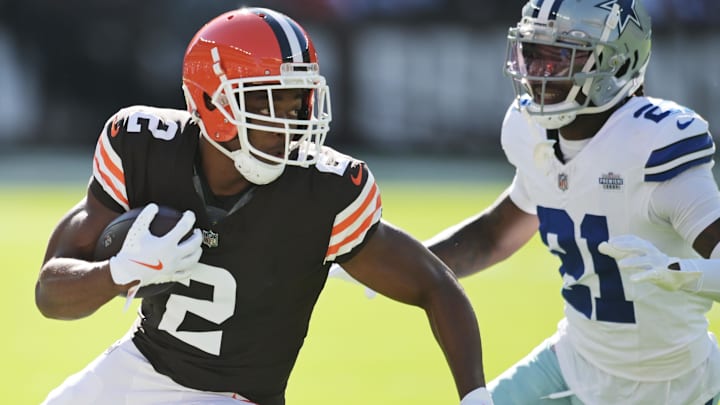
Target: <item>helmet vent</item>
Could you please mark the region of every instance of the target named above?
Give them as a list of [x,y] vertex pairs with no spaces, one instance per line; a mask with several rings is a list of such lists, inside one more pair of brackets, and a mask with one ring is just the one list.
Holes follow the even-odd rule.
[[205,92],[203,92],[203,99],[205,107],[210,111],[212,111],[216,109],[216,107],[212,102],[212,100],[210,96]]
[[634,71],[637,67],[639,60],[639,54],[637,50],[636,49],[633,55],[633,63],[632,68]]
[[627,72],[630,66],[631,61],[629,59],[625,61],[625,62],[620,68],[616,74],[615,76],[618,78],[620,78],[624,76]]

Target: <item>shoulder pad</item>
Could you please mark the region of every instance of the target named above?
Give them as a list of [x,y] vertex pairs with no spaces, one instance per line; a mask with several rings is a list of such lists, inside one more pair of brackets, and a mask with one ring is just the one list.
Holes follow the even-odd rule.
[[514,166],[519,168],[530,162],[534,161],[533,157],[536,146],[547,141],[547,131],[543,128],[533,122],[520,111],[517,100],[508,108],[503,121],[501,131],[501,146],[509,162]]
[[355,159],[347,155],[341,153],[327,146],[323,146],[315,166],[318,171],[328,173],[334,173],[341,176],[345,173],[347,168]]
[[129,209],[129,203],[126,185],[124,154],[129,145],[146,147],[152,142],[173,140],[182,132],[190,121],[190,114],[181,110],[156,108],[145,106],[134,106],[120,110],[109,119],[99,137],[93,158],[93,178],[107,195],[125,210]]
[[713,140],[708,130],[708,123],[700,116],[693,111],[672,102],[656,99],[648,98],[646,103],[634,112],[634,118],[642,118],[652,121],[648,130],[652,132],[648,138],[652,148],[644,167],[644,180],[651,182],[659,182],[668,180],[690,168],[699,165],[712,162],[715,149]]
[[[342,256],[346,256],[357,247],[363,244],[367,234],[380,220],[382,211],[381,194],[372,173],[364,162],[354,159],[347,155],[337,154],[336,158],[340,166],[345,170],[332,172],[342,176],[336,190],[344,190],[350,198],[343,203],[343,207],[336,215],[333,222],[328,249],[326,253],[325,262],[334,261]],[[322,166],[318,166],[319,170],[323,171]]]
[[120,110],[109,119],[106,123],[104,132],[108,137],[113,138],[126,134],[146,134],[150,135],[154,138],[162,140],[170,140],[179,134],[190,119],[190,114],[183,110],[160,108],[145,106],[132,106]]

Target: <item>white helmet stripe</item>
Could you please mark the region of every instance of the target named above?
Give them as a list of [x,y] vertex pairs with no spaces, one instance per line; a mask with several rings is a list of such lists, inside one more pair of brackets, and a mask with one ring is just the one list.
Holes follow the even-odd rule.
[[[272,10],[266,9],[261,10],[269,17],[268,22],[274,30],[282,49],[283,47],[283,42],[287,41],[287,45],[290,49],[283,49],[283,59],[288,59],[292,56],[292,62],[300,63],[305,62],[305,55],[307,52],[307,46],[301,46],[301,39],[295,29],[293,29],[291,21],[287,17]],[[302,38],[302,43],[307,44],[304,38]],[[279,26],[281,30],[275,29]]]
[[557,11],[560,7],[564,0],[549,0],[551,1],[544,0],[540,0],[537,5],[540,9],[535,11],[537,14],[533,16],[539,19],[539,20],[544,21],[555,20]]

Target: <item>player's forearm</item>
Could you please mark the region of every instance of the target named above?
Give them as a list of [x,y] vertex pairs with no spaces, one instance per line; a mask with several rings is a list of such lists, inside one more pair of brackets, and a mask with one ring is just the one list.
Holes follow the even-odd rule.
[[55,258],[46,262],[41,271],[36,287],[35,294],[36,304],[41,313],[48,318],[59,319],[76,319],[88,316],[123,291],[123,287],[114,284],[111,278],[107,261],[95,263],[66,258]]
[[493,256],[494,241],[485,237],[482,233],[475,232],[473,228],[482,228],[479,222],[483,220],[475,217],[471,221],[467,221],[447,229],[423,243],[437,256],[459,277],[469,276],[492,265],[502,258]]
[[482,361],[482,350],[478,323],[470,302],[458,285],[454,288],[438,288],[425,309],[434,334],[443,351],[454,378],[459,397],[462,398],[469,392],[480,386],[485,386],[485,380]]
[[437,237],[425,242],[425,245],[437,256],[455,273],[457,277],[465,277],[473,274],[481,268],[477,263],[479,251],[476,249],[470,249],[460,240],[448,234],[447,237]]

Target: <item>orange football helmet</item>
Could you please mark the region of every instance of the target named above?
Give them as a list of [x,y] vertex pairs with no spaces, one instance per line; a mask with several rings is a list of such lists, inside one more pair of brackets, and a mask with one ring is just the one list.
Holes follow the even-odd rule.
[[[209,22],[198,31],[187,48],[183,68],[183,85],[188,111],[195,117],[203,135],[212,144],[235,162],[236,168],[250,181],[257,184],[265,184],[274,180],[281,174],[287,164],[305,166],[315,163],[328,131],[331,118],[329,90],[324,77],[320,75],[317,55],[311,39],[300,25],[284,14],[266,8],[243,8],[222,14]],[[288,118],[274,113],[273,91],[285,89],[304,89],[302,107],[296,117]],[[268,136],[285,133],[285,156],[266,153],[254,147],[248,139],[248,129],[268,132]],[[266,92],[270,110],[262,113],[248,111],[245,107],[245,92]],[[233,139],[237,136],[240,142],[240,149],[231,151],[219,144]]]

